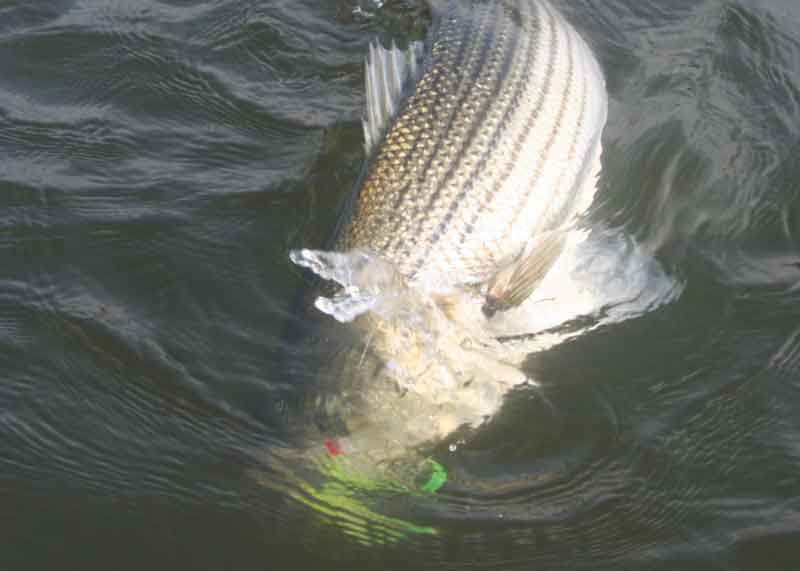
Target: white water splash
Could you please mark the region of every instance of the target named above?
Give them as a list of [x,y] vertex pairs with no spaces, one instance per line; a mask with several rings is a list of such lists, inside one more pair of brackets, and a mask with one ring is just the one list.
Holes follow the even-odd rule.
[[[559,259],[530,298],[518,307],[499,314],[487,324],[493,335],[500,337],[526,335],[534,337],[520,349],[520,359],[530,353],[548,348],[602,326],[635,318],[677,299],[683,289],[682,285],[666,273],[656,259],[623,231],[597,228],[572,232]],[[562,325],[582,319],[582,326],[565,330]]]
[[373,311],[381,315],[391,314],[393,310],[393,300],[405,289],[402,278],[392,265],[378,257],[359,250],[339,252],[303,249],[290,251],[290,258],[293,263],[309,269],[323,279],[333,281],[342,286],[342,290],[331,298],[319,296],[314,304],[320,311],[333,317],[340,322],[347,323],[368,312]]

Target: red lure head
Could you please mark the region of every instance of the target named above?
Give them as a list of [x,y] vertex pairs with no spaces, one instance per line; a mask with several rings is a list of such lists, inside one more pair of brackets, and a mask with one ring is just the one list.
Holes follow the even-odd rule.
[[343,452],[341,448],[335,440],[329,439],[324,440],[324,445],[330,456],[334,457],[339,455]]

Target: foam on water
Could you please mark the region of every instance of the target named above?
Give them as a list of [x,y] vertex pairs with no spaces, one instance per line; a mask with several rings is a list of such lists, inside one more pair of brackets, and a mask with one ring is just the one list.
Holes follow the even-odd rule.
[[290,258],[293,263],[309,269],[323,279],[333,281],[342,286],[342,291],[331,298],[320,296],[314,304],[322,312],[333,317],[339,322],[347,323],[375,308],[377,301],[383,291],[385,295],[394,289],[392,285],[398,278],[389,264],[372,255],[358,251],[343,253],[303,249],[290,251]]
[[[471,336],[483,339],[520,336],[541,336],[539,340],[529,345],[531,351],[552,346],[570,337],[601,325],[629,319],[678,298],[683,286],[666,273],[656,259],[630,237],[620,231],[600,228],[592,230],[578,230],[570,233],[561,256],[531,297],[521,305],[487,319],[482,314],[483,297],[479,289],[466,289],[447,298],[448,317],[469,331]],[[438,307],[438,301],[423,291],[411,290],[389,262],[364,251],[332,252],[305,249],[292,251],[289,256],[295,264],[305,267],[324,279],[334,281],[343,287],[334,297],[319,297],[314,304],[319,310],[344,323],[371,312],[384,319],[405,320],[408,326],[419,329],[431,320],[433,308]],[[581,317],[594,317],[578,329],[557,334],[550,332]]]

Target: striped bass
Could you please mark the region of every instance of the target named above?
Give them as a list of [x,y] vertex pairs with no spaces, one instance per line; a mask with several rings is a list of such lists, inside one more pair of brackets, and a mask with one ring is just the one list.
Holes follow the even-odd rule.
[[342,321],[356,321],[365,337],[364,350],[353,351],[344,359],[346,388],[336,406],[345,424],[349,449],[367,451],[371,458],[382,458],[443,437],[462,425],[478,425],[498,410],[508,389],[530,379],[517,367],[521,359],[507,358],[497,326],[509,315],[520,312],[562,252],[568,235],[592,201],[600,169],[601,137],[608,109],[603,74],[589,46],[547,0],[435,0],[432,5],[433,23],[424,43],[413,43],[404,51],[372,45],[366,66],[366,109],[364,124],[367,163],[351,208],[337,233],[334,251],[293,250],[291,260],[343,286],[333,298],[318,297],[316,307]]

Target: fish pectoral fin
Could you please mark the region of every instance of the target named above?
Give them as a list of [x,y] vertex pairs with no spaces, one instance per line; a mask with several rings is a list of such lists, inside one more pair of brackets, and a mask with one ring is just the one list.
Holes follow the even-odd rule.
[[410,43],[407,50],[403,51],[394,44],[388,49],[381,46],[376,40],[370,44],[369,53],[365,63],[366,107],[363,125],[365,140],[365,150],[368,155],[372,153],[391,121],[397,114],[403,101],[408,95],[421,74],[424,43],[419,41]]
[[520,305],[530,296],[561,254],[568,233],[563,230],[556,230],[533,237],[525,246],[522,252],[512,263],[498,271],[489,282],[485,302],[482,309],[485,315],[489,318],[498,311],[504,311]]

